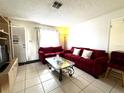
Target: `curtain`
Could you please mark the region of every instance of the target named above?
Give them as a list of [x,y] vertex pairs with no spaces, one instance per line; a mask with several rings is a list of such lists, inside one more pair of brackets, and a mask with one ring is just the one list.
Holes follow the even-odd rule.
[[55,28],[49,27],[44,27],[40,28],[40,29],[38,33],[39,41],[39,47],[50,47],[59,46],[60,45],[59,40],[59,32],[57,32]]

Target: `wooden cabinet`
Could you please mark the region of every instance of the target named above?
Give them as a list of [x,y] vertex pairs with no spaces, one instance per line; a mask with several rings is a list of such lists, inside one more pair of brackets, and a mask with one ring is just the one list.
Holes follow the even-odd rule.
[[13,61],[13,62],[10,68],[11,68],[8,73],[9,79],[9,84],[10,92],[12,90],[15,79],[17,74],[18,64],[18,60],[16,59],[14,60]]
[[11,93],[13,86],[16,76],[18,67],[18,59],[16,58],[7,63],[8,65],[5,70],[1,73],[0,74],[0,93]]
[[3,45],[1,44],[7,45],[7,49],[9,53],[9,60],[10,60],[9,62],[5,62],[5,64],[6,65],[2,66],[2,72],[0,72],[0,93],[11,93],[13,86],[16,76],[18,65],[18,60],[17,58],[13,58],[12,49],[11,34],[11,24],[10,20],[6,17],[0,16],[0,44]]
[[10,61],[12,58],[12,54],[13,56],[12,52],[12,48],[11,35],[11,24],[10,20],[6,17],[0,16],[0,44],[6,44],[8,48],[9,55]]

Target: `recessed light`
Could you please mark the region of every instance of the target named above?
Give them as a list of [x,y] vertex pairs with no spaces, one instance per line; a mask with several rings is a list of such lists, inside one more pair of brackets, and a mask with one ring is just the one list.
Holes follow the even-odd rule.
[[55,1],[52,6],[53,7],[57,9],[59,9],[62,5],[63,4],[57,1]]

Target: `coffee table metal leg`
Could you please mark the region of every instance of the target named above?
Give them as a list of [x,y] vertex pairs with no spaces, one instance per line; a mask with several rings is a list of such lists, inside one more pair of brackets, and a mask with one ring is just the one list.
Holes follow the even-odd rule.
[[70,77],[74,74],[74,70],[73,66],[68,68],[68,72]]
[[62,81],[62,69],[60,69],[59,76],[59,81]]
[[51,68],[51,66],[48,62],[47,65],[50,70]]

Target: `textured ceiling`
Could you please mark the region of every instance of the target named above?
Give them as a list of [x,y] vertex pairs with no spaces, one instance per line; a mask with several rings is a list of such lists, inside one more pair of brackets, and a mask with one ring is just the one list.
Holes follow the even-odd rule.
[[63,3],[63,5],[60,9],[56,9],[52,8],[52,5],[55,0],[0,0],[0,15],[6,16],[12,18],[27,20],[37,22],[43,24],[51,25],[56,26],[60,26],[65,25],[63,26],[68,26],[79,23],[84,21],[104,14],[110,12],[124,7],[124,0],[57,0],[55,1],[59,1]]

